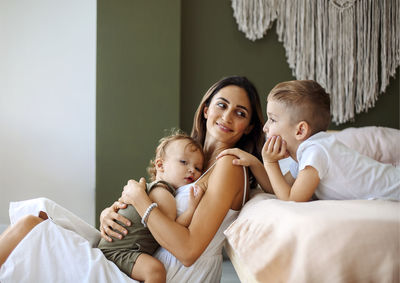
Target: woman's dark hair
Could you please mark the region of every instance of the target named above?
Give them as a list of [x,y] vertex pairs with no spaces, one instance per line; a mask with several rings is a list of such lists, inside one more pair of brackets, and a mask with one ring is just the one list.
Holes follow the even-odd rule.
[[[263,126],[264,122],[261,107],[259,95],[254,85],[244,76],[232,76],[223,78],[210,87],[203,97],[201,102],[195,113],[194,121],[191,136],[203,146],[205,141],[206,131],[206,120],[203,114],[205,107],[208,107],[215,94],[219,92],[222,88],[233,85],[242,88],[246,92],[251,104],[252,114],[250,124],[254,126],[249,134],[244,134],[235,146],[255,156],[261,161],[261,152],[265,139],[263,132]],[[250,184],[253,188],[257,183],[251,174]]]

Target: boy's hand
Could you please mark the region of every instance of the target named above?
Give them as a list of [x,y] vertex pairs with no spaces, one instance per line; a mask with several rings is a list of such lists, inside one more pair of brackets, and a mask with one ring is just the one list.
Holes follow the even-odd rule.
[[262,152],[262,156],[264,164],[269,163],[275,163],[279,161],[277,160],[283,159],[288,157],[289,155],[287,152],[287,145],[285,140],[284,140],[279,136],[273,136],[268,138],[263,147]]
[[221,152],[217,157],[217,159],[221,158],[222,156],[229,155],[233,155],[237,157],[239,159],[235,159],[231,162],[235,165],[250,167],[251,166],[257,162],[258,160],[256,157],[249,153],[238,148],[233,148],[231,149],[227,149]]
[[190,187],[190,192],[188,208],[189,209],[195,210],[203,195],[204,195],[204,191],[200,186],[196,185]]

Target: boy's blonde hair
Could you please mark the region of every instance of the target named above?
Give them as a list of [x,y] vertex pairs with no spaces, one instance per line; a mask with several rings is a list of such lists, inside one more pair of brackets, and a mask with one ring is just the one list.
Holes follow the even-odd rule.
[[196,148],[192,151],[194,152],[198,150],[199,150],[202,155],[204,156],[204,154],[202,146],[196,141],[191,137],[186,134],[182,131],[173,129],[170,135],[164,137],[159,140],[159,144],[156,149],[155,152],[155,158],[152,160],[150,160],[150,164],[147,169],[150,179],[150,181],[155,181],[156,177],[156,175],[155,160],[164,158],[166,150],[166,149],[171,142],[179,140],[187,140],[190,142],[185,146],[193,146]]
[[266,101],[276,101],[282,103],[287,107],[293,123],[297,123],[301,121],[307,122],[311,128],[311,133],[312,135],[318,132],[327,130],[331,119],[330,112],[330,98],[323,87],[313,80],[294,80],[277,84],[270,92]]

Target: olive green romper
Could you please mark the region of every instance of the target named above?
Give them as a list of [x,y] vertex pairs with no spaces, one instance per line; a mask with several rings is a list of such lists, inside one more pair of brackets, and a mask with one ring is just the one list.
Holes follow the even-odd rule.
[[[127,226],[117,220],[118,223],[127,229],[128,233],[123,239],[119,239],[112,237],[113,241],[109,242],[102,238],[100,241],[98,246],[108,260],[112,261],[125,273],[130,277],[132,269],[139,255],[143,253],[151,255],[155,252],[159,245],[150,232],[148,228],[143,226],[141,222],[141,217],[132,205],[128,205],[126,209],[121,209],[117,212],[131,221],[131,226]],[[164,184],[166,189],[173,195],[175,195],[175,190],[169,183],[162,181],[156,181],[151,183],[147,184],[147,193],[149,194],[151,190],[160,184]]]

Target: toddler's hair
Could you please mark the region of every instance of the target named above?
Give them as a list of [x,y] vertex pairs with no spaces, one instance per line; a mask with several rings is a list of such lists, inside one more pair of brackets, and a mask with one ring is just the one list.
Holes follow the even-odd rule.
[[313,80],[294,80],[277,84],[270,92],[266,101],[277,101],[285,105],[293,123],[297,123],[301,121],[306,121],[310,126],[312,131],[312,135],[318,132],[327,130],[331,119],[330,114],[330,98],[323,87]]
[[202,146],[196,141],[191,137],[182,131],[176,129],[172,129],[170,134],[169,135],[164,137],[159,140],[159,143],[155,151],[155,157],[152,161],[151,159],[148,168],[147,166],[147,171],[149,175],[150,181],[155,181],[156,177],[156,175],[155,160],[159,158],[164,158],[166,149],[169,144],[174,141],[187,139],[189,142],[186,146],[190,145],[195,147],[195,151],[199,150],[202,155],[204,156],[204,154]]

